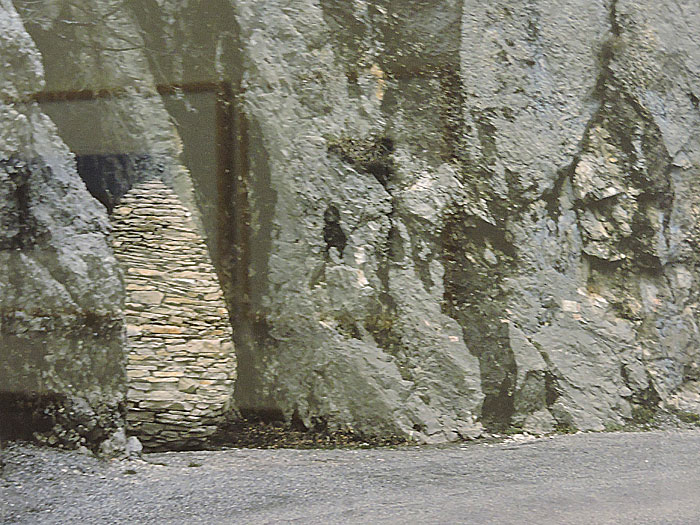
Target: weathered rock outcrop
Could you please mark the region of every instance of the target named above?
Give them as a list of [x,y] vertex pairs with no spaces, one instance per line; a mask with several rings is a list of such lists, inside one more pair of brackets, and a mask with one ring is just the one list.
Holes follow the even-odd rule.
[[53,123],[30,98],[44,83],[41,57],[10,1],[2,1],[0,5],[0,52],[7,62],[0,75],[0,263],[0,401],[3,411],[0,432],[3,436],[18,436],[33,430],[53,430],[52,443],[59,438],[68,444],[100,440],[111,429],[123,423],[121,408],[125,390],[123,315],[122,310],[123,287],[119,270],[108,243],[109,224],[104,208],[90,196],[76,171],[74,157],[60,138]]
[[[93,2],[53,0],[38,14],[35,2],[17,2],[30,30],[62,90],[83,89],[70,83],[73,77],[121,96],[103,98],[107,114],[101,121],[113,154],[147,154],[164,174],[177,173],[172,183],[191,210],[195,200],[232,317],[239,370],[234,401],[239,412],[296,418],[308,425],[435,441],[478,435],[482,429],[519,428],[542,431],[558,428],[601,429],[646,415],[660,406],[700,412],[697,249],[700,200],[700,61],[693,38],[700,11],[692,2],[605,0],[474,1],[330,0],[287,2],[253,0]],[[60,134],[75,152],[87,142],[56,112]]]
[[[406,433],[413,427],[422,439],[445,439],[467,429],[474,414],[491,429],[513,425],[529,429],[574,428],[599,429],[628,420],[661,402],[680,402],[675,397],[694,377],[698,355],[692,247],[695,227],[689,183],[698,170],[697,107],[696,57],[688,36],[699,12],[686,6],[683,14],[628,2],[504,3],[326,2],[289,12],[258,4],[236,3],[245,70],[244,111],[260,135],[251,134],[251,151],[266,149],[266,164],[252,163],[250,181],[266,181],[275,200],[258,201],[254,191],[248,200],[263,221],[253,225],[253,245],[261,245],[264,230],[272,231],[265,268],[268,286],[252,308],[270,340],[255,350],[260,392],[285,413],[298,410],[306,421],[312,414],[360,426],[378,416],[387,431]],[[388,409],[363,401],[369,394]],[[379,384],[375,380],[393,374],[401,375]]]

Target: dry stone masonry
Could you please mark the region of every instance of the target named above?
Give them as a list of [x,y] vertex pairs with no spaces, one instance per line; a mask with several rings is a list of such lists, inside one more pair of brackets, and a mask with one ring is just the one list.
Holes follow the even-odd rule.
[[159,180],[153,180],[136,185],[124,198],[114,212],[114,250],[125,271],[127,296],[126,308],[127,334],[130,347],[127,370],[129,380],[127,421],[132,431],[149,447],[186,445],[211,435],[224,412],[231,394],[235,368],[231,328],[221,290],[204,241],[195,229],[189,214],[172,190]]

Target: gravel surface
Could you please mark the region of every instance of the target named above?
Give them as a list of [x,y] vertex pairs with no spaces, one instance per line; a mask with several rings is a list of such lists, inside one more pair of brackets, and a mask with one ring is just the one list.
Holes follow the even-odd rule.
[[30,524],[95,523],[415,523],[700,523],[700,431],[658,431],[641,433],[580,434],[537,439],[520,436],[501,443],[363,450],[272,450],[244,449],[146,454],[143,460],[99,460],[89,455],[13,443],[1,453],[5,465],[0,476],[0,522]]

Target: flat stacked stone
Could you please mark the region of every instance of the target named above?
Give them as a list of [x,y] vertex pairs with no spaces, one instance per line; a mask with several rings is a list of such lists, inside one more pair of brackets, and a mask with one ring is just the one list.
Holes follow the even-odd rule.
[[231,397],[235,372],[235,355],[233,351],[232,330],[220,287],[204,241],[193,225],[188,211],[179,201],[175,193],[159,180],[151,180],[134,186],[113,211],[113,245],[116,256],[124,268],[127,294],[126,309],[127,334],[130,347],[127,370],[129,380],[127,421],[132,433],[137,434],[147,448],[185,446],[204,439],[215,431]]

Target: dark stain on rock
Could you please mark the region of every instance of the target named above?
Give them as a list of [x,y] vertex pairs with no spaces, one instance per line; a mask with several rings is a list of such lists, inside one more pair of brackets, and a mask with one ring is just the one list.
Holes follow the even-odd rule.
[[372,336],[377,345],[387,353],[395,358],[398,371],[404,380],[414,382],[412,367],[408,358],[409,346],[405,341],[397,322],[399,315],[395,301],[388,293],[382,292],[370,308],[364,320],[364,327]]
[[458,322],[462,328],[465,341],[471,353],[479,359],[483,392],[485,396],[481,416],[482,423],[490,430],[504,430],[510,426],[514,410],[514,397],[517,373],[515,358],[509,343],[508,324],[501,322],[510,296],[504,285],[504,279],[514,271],[516,251],[502,230],[462,212],[454,212],[446,217],[441,239],[443,263],[445,268],[443,311]]
[[[612,309],[618,317],[634,321],[640,321],[639,292],[637,279],[629,279],[630,268],[623,260],[611,261],[583,254],[583,260],[588,266],[587,290],[592,293],[606,296]],[[605,294],[608,290],[611,294]]]
[[487,166],[492,166],[495,162],[498,156],[498,151],[496,143],[496,128],[492,121],[496,114],[491,110],[486,110],[474,115],[474,120],[476,124],[477,132],[481,148],[481,154],[483,163]]
[[29,179],[32,175],[32,171],[38,169],[49,170],[49,168],[41,168],[37,166],[32,166],[14,157],[7,160],[0,160],[0,180],[6,186],[0,190],[0,195],[6,194],[8,204],[0,223],[3,230],[0,236],[0,250],[27,249],[36,243],[38,234],[36,221],[31,212],[31,200]]
[[442,147],[441,156],[444,161],[449,162],[464,160],[466,149],[462,147],[465,124],[463,112],[464,108],[464,98],[460,73],[457,67],[444,67],[435,73],[440,85],[440,92],[438,98],[438,103],[440,110],[440,120],[442,128]]
[[411,244],[411,257],[418,276],[420,279],[426,291],[430,291],[434,284],[430,272],[430,260],[421,254],[421,247],[417,241]]
[[[574,207],[581,225],[585,219],[585,214],[592,214],[606,229],[608,236],[604,239],[596,239],[582,226],[580,230],[586,253],[584,257],[589,269],[588,285],[590,289],[607,297],[616,313],[624,319],[641,320],[640,303],[639,274],[652,279],[659,278],[663,272],[662,249],[658,242],[668,228],[673,199],[670,177],[671,159],[664,145],[661,133],[650,114],[629,95],[625,94],[613,79],[608,79],[601,108],[596,116],[584,142],[583,155],[606,158],[595,140],[594,132],[604,136],[606,148],[614,153],[618,176],[611,179],[623,192],[608,198],[600,198],[590,194],[576,200]],[[603,250],[601,256],[596,255],[595,248]]]
[[688,95],[694,108],[697,110],[700,110],[700,100],[693,92],[689,92]]
[[359,171],[373,175],[380,184],[386,188],[390,182],[394,169],[392,155],[394,148],[394,143],[390,138],[383,136],[373,136],[363,139],[344,137],[328,140],[328,152],[338,155],[344,161],[351,165]]
[[337,327],[337,331],[342,335],[347,338],[360,340],[362,339],[362,335],[357,324],[353,318],[349,315],[345,314],[340,315],[336,316]]
[[578,159],[567,166],[557,171],[557,177],[552,187],[544,191],[541,198],[545,204],[545,208],[549,217],[554,221],[558,229],[558,221],[561,215],[561,198],[564,186],[567,180],[572,180],[575,167]]
[[643,389],[634,389],[630,382],[628,369],[623,365],[620,370],[622,377],[626,385],[634,391],[629,400],[632,404],[632,423],[648,423],[659,408],[661,398],[657,391],[653,385],[653,379],[647,371],[647,387]]
[[398,229],[393,224],[389,230],[387,238],[387,254],[390,260],[395,263],[401,264],[405,257],[405,250],[403,240]]
[[323,233],[326,246],[326,254],[332,248],[336,248],[342,258],[343,252],[347,244],[347,237],[340,225],[340,213],[337,207],[333,205],[329,205],[324,213],[324,224],[325,222]]
[[545,402],[547,407],[551,407],[557,400],[561,396],[561,391],[557,381],[557,379],[553,373],[549,371],[544,371]]

